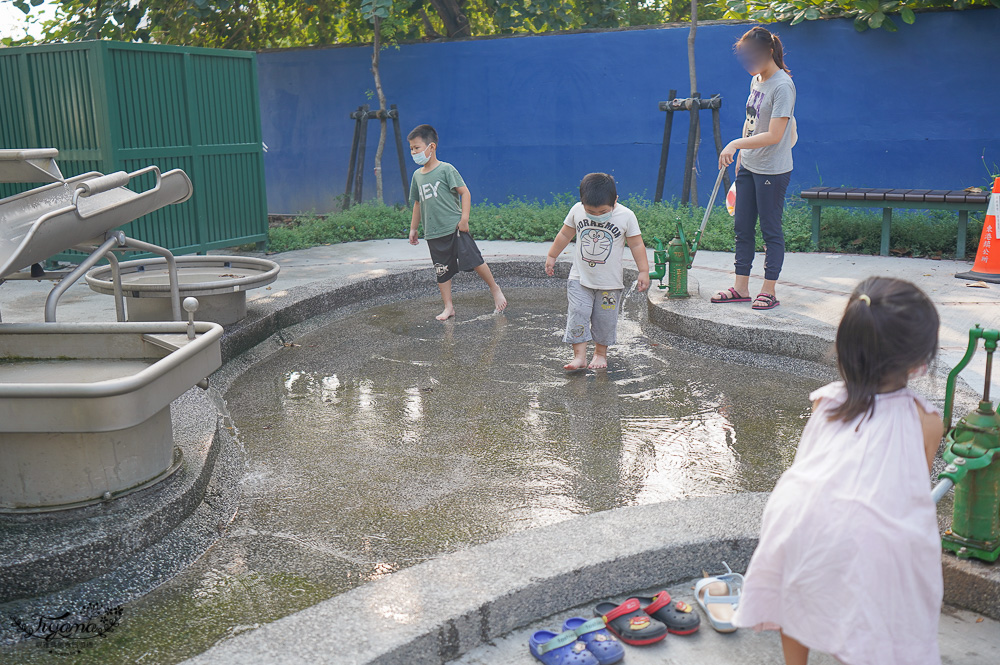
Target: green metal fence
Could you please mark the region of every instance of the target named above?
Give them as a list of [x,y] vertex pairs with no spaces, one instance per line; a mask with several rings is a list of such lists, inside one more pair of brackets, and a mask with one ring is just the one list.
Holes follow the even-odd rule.
[[[123,227],[130,236],[166,247],[180,254],[266,241],[267,217],[255,54],[251,52],[100,41],[0,49],[0,148],[58,148],[60,167],[65,177],[89,171],[131,171],[154,163],[164,170],[181,167],[191,177],[195,192],[189,201],[153,212]],[[0,197],[10,196],[30,186],[0,184]],[[140,190],[151,187],[152,177],[128,185]]]

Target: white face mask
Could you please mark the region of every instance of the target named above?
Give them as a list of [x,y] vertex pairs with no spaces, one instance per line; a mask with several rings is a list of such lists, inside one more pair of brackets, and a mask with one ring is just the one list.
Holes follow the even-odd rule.
[[430,157],[424,154],[428,148],[423,149],[425,150],[416,153],[412,153],[411,156],[416,164],[422,166],[429,161]]
[[611,215],[613,214],[613,210],[606,213],[599,215],[587,214],[591,221],[601,223],[605,222],[610,219]]

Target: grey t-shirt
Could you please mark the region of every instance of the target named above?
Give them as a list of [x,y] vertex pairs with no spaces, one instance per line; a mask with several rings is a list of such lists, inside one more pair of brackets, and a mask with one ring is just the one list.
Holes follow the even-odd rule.
[[791,77],[784,71],[779,69],[776,73],[766,80],[761,82],[759,75],[752,78],[749,97],[746,106],[746,117],[743,133],[744,138],[768,131],[771,118],[787,117],[789,120],[781,140],[776,144],[754,149],[745,149],[741,151],[741,165],[754,173],[770,175],[783,174],[793,169],[792,148],[797,139],[797,130],[794,115],[796,92]]

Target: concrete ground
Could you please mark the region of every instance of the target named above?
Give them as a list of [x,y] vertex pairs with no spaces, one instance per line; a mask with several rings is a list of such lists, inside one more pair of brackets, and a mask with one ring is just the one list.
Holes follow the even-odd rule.
[[[833,254],[789,253],[786,258],[778,293],[782,306],[770,312],[754,312],[746,305],[720,305],[719,313],[729,321],[795,325],[832,338],[849,294],[860,280],[873,275],[891,276],[909,280],[924,289],[937,305],[942,322],[940,334],[940,360],[950,368],[964,355],[968,340],[968,329],[978,323],[987,328],[1000,328],[1000,285],[990,284],[982,288],[971,287],[972,282],[953,278],[955,273],[968,271],[971,262],[959,261]],[[249,301],[274,297],[293,287],[317,281],[335,283],[347,277],[374,277],[399,272],[431,268],[423,240],[416,248],[403,240],[380,240],[323,246],[271,255],[283,270],[273,286],[247,293]],[[52,284],[48,282],[12,281],[0,285],[0,318],[5,322],[43,321],[44,300]],[[92,292],[83,280],[69,289],[60,302],[59,321],[114,320],[113,298]],[[697,255],[691,277],[693,295],[706,302],[715,291],[731,286],[732,253],[701,251]],[[521,260],[538,256],[540,273],[549,244],[506,241],[483,241],[479,243],[486,261]],[[976,391],[983,388],[982,360],[975,360],[963,376]],[[763,254],[756,258],[751,288],[759,288],[763,266]],[[569,249],[562,258],[570,260]],[[463,275],[456,279],[475,279]],[[625,267],[635,267],[628,260]]]
[[[702,618],[702,628],[691,636],[668,635],[662,642],[644,647],[626,646],[625,665],[769,665],[782,662],[780,639],[778,633],[771,631],[758,632],[744,629],[728,634],[719,633],[711,628],[700,609],[696,608]],[[983,618],[974,613],[945,606],[940,619],[939,643],[943,665],[978,665],[1000,662],[1000,622]],[[593,614],[590,605],[567,610],[467,653],[452,664],[459,665],[537,665],[538,661],[531,656],[527,646],[529,637],[534,631],[546,629],[558,632],[566,619],[574,616],[589,617]],[[671,597],[694,605],[693,583],[668,588]],[[828,654],[815,652],[810,655],[810,665],[835,665],[838,661]],[[651,596],[660,590],[650,590],[640,595]]]
[[[700,252],[691,273],[694,299],[671,304],[672,309],[704,312],[719,321],[766,328],[785,327],[831,340],[849,293],[860,280],[871,275],[887,275],[911,280],[924,289],[937,305],[942,318],[940,358],[944,366],[953,366],[964,353],[970,327],[977,323],[993,328],[1000,327],[1000,284],[975,289],[952,275],[970,268],[967,262],[881,257],[814,254],[788,254],[778,295],[783,305],[772,312],[756,312],[744,305],[707,305],[711,293],[731,285],[732,254]],[[345,280],[430,269],[425,246],[413,247],[400,239],[325,246],[271,256],[282,266],[282,273],[271,287],[249,292],[250,307],[278,299],[290,289],[321,281],[333,288]],[[757,663],[780,662],[778,643],[773,635],[743,631],[726,637],[706,628],[691,639],[671,637],[661,645],[645,650],[629,649],[626,663]],[[941,644],[945,663],[1000,662],[1000,624],[973,614],[947,608],[942,616]],[[4,322],[42,321],[45,297],[52,283],[29,281],[12,281],[0,285],[0,315]],[[112,298],[92,292],[82,281],[68,290],[59,309],[59,321],[110,321],[115,319]],[[524,646],[530,630],[518,630],[468,653],[458,662],[467,665],[503,662],[512,664],[533,662]],[[547,243],[480,242],[484,256],[491,262],[537,258],[540,274]],[[964,376],[973,388],[982,389],[982,354]],[[552,627],[579,610],[561,613],[531,628]],[[221,654],[214,650],[202,656],[199,662],[212,662]],[[758,256],[753,286],[759,286],[762,257]],[[833,662],[818,656],[813,663]],[[652,298],[662,300],[662,292],[656,292]],[[460,281],[476,279],[463,274]]]

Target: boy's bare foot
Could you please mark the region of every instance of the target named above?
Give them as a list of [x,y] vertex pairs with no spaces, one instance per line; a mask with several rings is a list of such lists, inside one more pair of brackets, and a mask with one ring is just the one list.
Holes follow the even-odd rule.
[[493,295],[495,304],[495,313],[503,312],[507,306],[507,300],[498,285],[495,290],[491,289],[491,294]]
[[435,318],[440,321],[444,321],[455,316],[455,311],[454,307],[447,307],[439,314]]
[[607,369],[607,360],[606,356],[602,355],[594,354],[594,355],[589,365],[588,364],[589,369]]
[[586,368],[587,364],[586,356],[581,356],[583,357],[576,356],[572,361],[564,366],[564,370],[570,371],[574,371]]

